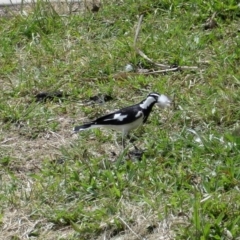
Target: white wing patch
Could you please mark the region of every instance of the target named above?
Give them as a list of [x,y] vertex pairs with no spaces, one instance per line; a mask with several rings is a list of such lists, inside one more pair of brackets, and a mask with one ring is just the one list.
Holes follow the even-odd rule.
[[116,114],[114,115],[114,119],[121,121],[124,121],[122,120],[128,116],[126,115],[121,115],[121,113]]
[[142,115],[142,111],[138,111],[136,115],[134,116],[137,118],[141,116]]
[[123,121],[123,119],[124,119],[128,116],[126,115],[121,115],[121,113],[118,113],[114,114],[114,115],[112,119],[106,119],[103,121],[109,121],[115,119],[116,120]]

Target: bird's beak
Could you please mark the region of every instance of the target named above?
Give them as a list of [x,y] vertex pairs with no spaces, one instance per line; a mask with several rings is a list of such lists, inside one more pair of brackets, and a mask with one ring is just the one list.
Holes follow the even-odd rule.
[[172,101],[167,96],[162,94],[163,95],[160,95],[159,99],[158,97],[158,102],[156,103],[158,106],[163,108],[171,106]]

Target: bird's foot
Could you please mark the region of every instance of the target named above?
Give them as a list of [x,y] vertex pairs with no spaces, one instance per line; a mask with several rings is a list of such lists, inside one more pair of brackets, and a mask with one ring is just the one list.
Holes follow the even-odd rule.
[[134,148],[135,149],[128,152],[128,156],[132,159],[134,160],[132,161],[136,160],[140,161],[141,160],[143,155],[145,151],[145,150],[140,149],[136,146],[133,144]]

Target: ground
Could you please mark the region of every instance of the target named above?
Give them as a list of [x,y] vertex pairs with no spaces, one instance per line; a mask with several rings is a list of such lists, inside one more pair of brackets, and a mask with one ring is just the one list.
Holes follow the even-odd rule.
[[[152,239],[240,239],[239,160],[239,5],[236,1],[211,1],[207,3],[200,1],[136,1],[121,1],[83,2],[71,4],[38,1],[33,4],[0,9],[0,83],[1,87],[0,98],[0,174],[1,178],[0,191],[0,239],[109,239],[113,240]],[[115,110],[141,101],[151,92],[165,93],[174,101],[169,109],[154,108],[147,123],[130,134],[133,142],[128,140],[126,150],[121,147],[121,134],[108,130],[96,129],[73,134],[73,127]],[[138,154],[131,154],[135,150],[133,143],[138,149]]]

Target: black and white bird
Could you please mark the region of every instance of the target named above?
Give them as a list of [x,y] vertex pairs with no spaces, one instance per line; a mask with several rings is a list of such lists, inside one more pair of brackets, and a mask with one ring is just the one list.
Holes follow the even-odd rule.
[[83,125],[74,127],[74,132],[78,132],[83,130],[95,128],[102,128],[100,127],[121,131],[122,133],[122,144],[124,148],[124,136],[128,135],[130,131],[137,128],[146,122],[151,112],[154,105],[156,104],[163,108],[170,106],[171,100],[167,96],[153,92],[148,95],[146,99],[137,104],[127,107],[121,109],[112,113],[103,116],[95,120],[90,122]]

